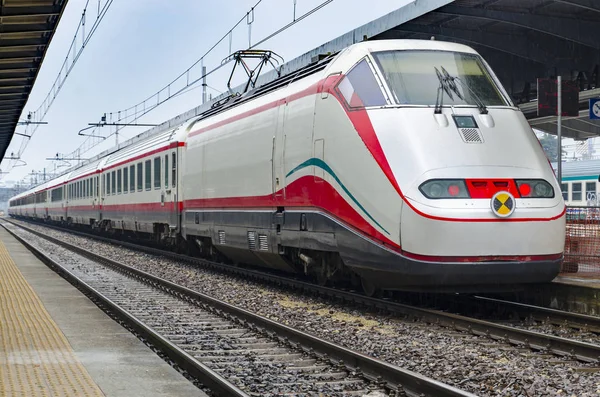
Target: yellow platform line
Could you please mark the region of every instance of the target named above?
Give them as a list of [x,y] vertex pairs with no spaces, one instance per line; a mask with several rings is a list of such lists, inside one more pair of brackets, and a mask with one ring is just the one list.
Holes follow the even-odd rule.
[[104,396],[85,368],[77,358],[67,339],[48,313],[37,295],[25,279],[10,256],[3,242],[0,240],[0,396],[49,396]]

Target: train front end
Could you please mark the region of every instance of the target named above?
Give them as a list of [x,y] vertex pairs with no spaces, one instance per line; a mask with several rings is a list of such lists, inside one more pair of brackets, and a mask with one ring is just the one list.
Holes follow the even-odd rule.
[[[369,119],[385,158],[377,162],[401,198],[399,246],[385,251],[376,261],[363,260],[362,265],[349,254],[348,259],[363,278],[382,288],[401,289],[426,289],[460,291],[507,290],[527,284],[551,281],[558,273],[562,262],[565,238],[565,206],[557,180],[539,142],[521,111],[513,103],[485,61],[471,48],[457,44],[431,41],[370,42],[369,55],[373,72],[387,104],[367,108]],[[364,102],[373,101],[372,92],[360,99]]]

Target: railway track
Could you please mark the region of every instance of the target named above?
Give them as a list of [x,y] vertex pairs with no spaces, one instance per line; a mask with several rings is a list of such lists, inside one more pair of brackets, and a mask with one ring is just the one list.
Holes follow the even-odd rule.
[[[470,396],[474,395],[315,337],[205,295],[64,242],[21,225],[2,222],[2,226],[52,268],[79,288],[148,341],[188,374],[217,395],[229,396],[304,395],[324,395],[364,396],[377,391],[385,392],[388,396]],[[43,239],[45,243],[65,250],[62,254],[55,248],[42,248],[29,242],[31,235]],[[48,254],[49,249],[53,251],[52,256],[63,255],[65,264],[59,263]],[[14,228],[21,228],[30,238],[24,238]],[[73,259],[75,253],[79,259]]]
[[443,310],[430,309],[383,299],[372,298],[353,292],[321,286],[300,280],[236,266],[227,265],[141,245],[115,240],[101,236],[49,226],[57,230],[70,232],[84,237],[91,238],[155,255],[166,256],[178,261],[182,261],[214,270],[274,284],[280,286],[337,300],[400,316],[416,318],[422,321],[433,323],[459,331],[481,336],[522,348],[526,348],[546,354],[550,354],[590,363],[598,363],[600,356],[600,345],[588,343],[511,326],[495,322],[458,314],[457,311],[463,311],[470,306],[480,311],[484,306],[488,309],[493,306],[496,311],[512,311],[523,317],[533,317],[541,321],[570,326],[574,328],[584,328],[592,331],[600,326],[595,317],[483,297],[466,297],[455,300]]

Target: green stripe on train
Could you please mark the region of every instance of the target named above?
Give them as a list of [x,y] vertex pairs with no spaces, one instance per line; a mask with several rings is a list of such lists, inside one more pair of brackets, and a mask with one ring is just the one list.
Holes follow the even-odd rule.
[[298,171],[302,169],[310,166],[314,166],[322,169],[332,176],[344,191],[350,198],[367,216],[370,219],[382,230],[389,235],[391,234],[377,222],[366,210],[350,192],[341,181],[334,172],[323,160],[316,158],[311,158],[296,167],[287,174],[286,178]]

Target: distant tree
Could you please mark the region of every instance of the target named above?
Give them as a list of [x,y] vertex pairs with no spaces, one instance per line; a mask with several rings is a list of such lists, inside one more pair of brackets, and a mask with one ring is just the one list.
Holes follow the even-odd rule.
[[551,162],[557,162],[558,156],[557,137],[549,134],[544,134],[544,136],[539,139],[542,146],[545,152],[547,157],[549,158]]

